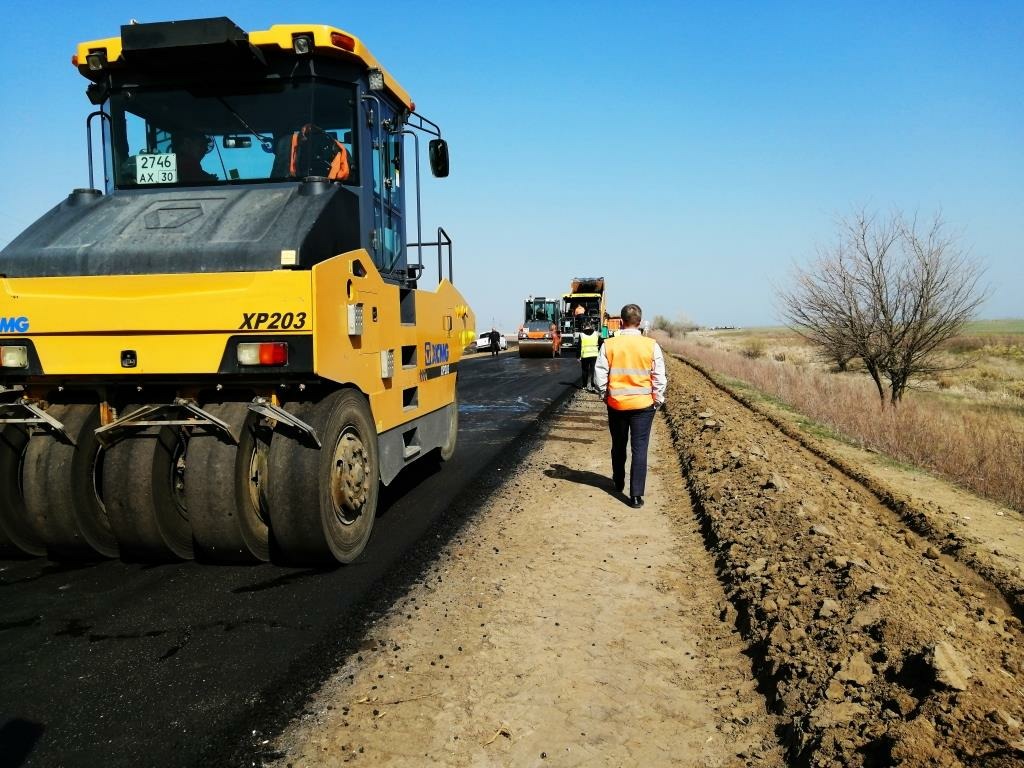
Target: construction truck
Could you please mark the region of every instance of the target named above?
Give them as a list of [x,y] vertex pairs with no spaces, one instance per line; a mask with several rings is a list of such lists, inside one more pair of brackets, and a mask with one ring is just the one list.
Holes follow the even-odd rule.
[[558,299],[549,300],[544,296],[528,298],[525,303],[523,323],[518,330],[518,340],[519,356],[532,358],[541,357],[557,357],[560,353],[560,335],[559,330],[561,322],[560,303]]
[[589,324],[605,338],[607,339],[605,303],[605,281],[603,277],[591,278],[580,277],[572,279],[569,292],[562,296],[562,321],[560,326],[563,350],[576,352],[579,346],[579,337],[584,327]]
[[[76,189],[0,252],[0,547],[53,558],[203,559],[217,561],[350,562],[363,551],[373,526],[379,491],[415,460],[451,458],[457,435],[456,379],[463,348],[475,337],[474,316],[452,282],[451,241],[443,229],[425,243],[420,220],[420,136],[434,177],[448,176],[448,149],[438,126],[418,113],[410,97],[354,35],[325,25],[280,25],[247,33],[224,17],[121,26],[120,36],[81,43],[71,61],[88,81],[89,188]],[[425,273],[437,250],[437,286],[421,288]],[[96,189],[93,165],[103,168],[104,189]],[[406,241],[414,217],[416,242]]]

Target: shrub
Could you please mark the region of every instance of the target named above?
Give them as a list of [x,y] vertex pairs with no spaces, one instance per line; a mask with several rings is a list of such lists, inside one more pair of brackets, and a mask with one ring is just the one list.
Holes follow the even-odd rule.
[[991,393],[998,389],[998,384],[992,378],[984,376],[978,376],[969,381],[970,385],[979,392]]
[[652,323],[653,328],[665,331],[671,338],[684,338],[688,332],[696,330],[697,326],[691,321],[684,317],[674,321],[660,315],[656,315]]
[[740,352],[746,357],[752,359],[762,358],[765,354],[765,343],[761,338],[753,337],[744,341]]

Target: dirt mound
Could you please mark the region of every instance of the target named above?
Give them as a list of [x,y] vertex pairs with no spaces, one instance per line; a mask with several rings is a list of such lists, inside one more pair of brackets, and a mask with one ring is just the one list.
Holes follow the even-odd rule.
[[993,587],[911,530],[867,491],[788,438],[767,420],[740,405],[693,370],[671,359],[667,417],[688,474],[692,497],[699,508],[731,603],[723,607],[755,646],[761,674],[777,711],[787,719],[791,763],[816,766],[877,765],[1019,765],[1024,758],[1024,680],[1021,625]]
[[[1024,570],[1021,557],[1024,532],[1019,514],[1014,510],[972,497],[969,493],[931,479],[930,483],[911,483],[916,486],[931,485],[930,498],[922,498],[906,492],[907,483],[902,491],[876,476],[863,459],[841,457],[835,450],[843,445],[835,442],[827,446],[782,417],[784,411],[753,402],[740,392],[727,387],[730,396],[765,417],[784,433],[870,491],[915,531],[925,537],[942,551],[953,556],[998,588],[1018,618],[1024,617]],[[712,373],[690,359],[684,359],[686,363],[710,378],[714,378]],[[956,507],[968,507],[971,515],[956,514]],[[935,497],[944,497],[945,509],[935,501]],[[915,481],[924,479],[916,475]]]

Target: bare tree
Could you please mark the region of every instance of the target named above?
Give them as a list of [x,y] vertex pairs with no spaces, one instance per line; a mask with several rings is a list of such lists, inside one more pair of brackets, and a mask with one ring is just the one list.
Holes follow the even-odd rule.
[[791,327],[822,350],[823,355],[843,368],[852,357],[862,360],[875,385],[882,403],[887,399],[896,406],[913,376],[942,369],[933,353],[943,341],[958,333],[986,297],[977,289],[982,269],[968,257],[937,214],[926,231],[921,231],[915,218],[909,221],[897,212],[883,220],[862,210],[841,220],[837,244],[819,251],[817,258],[808,268],[795,268],[792,288],[777,290],[781,313]]
[[891,403],[895,405],[900,401],[911,379],[919,375],[949,369],[949,365],[942,364],[933,353],[943,342],[959,334],[965,323],[975,315],[989,293],[979,285],[984,270],[960,244],[958,237],[950,232],[939,213],[922,227],[916,219],[899,219],[902,259],[886,277],[891,290],[880,308],[884,341],[887,351],[883,370],[889,382]]
[[837,243],[831,247],[819,249],[816,260],[807,268],[795,267],[792,288],[777,290],[782,315],[789,326],[821,350],[825,357],[836,362],[841,369],[853,358],[860,358],[875,384],[881,401],[885,402],[885,388],[882,378],[885,353],[881,326],[875,306],[876,286],[898,237],[896,229],[891,225],[877,226],[873,218],[862,211],[850,218],[840,219],[840,231]]

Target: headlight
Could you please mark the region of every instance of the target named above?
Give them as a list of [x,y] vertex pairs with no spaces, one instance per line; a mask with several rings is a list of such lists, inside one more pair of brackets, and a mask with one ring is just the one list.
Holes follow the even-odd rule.
[[28,348],[25,346],[0,346],[0,367],[9,368],[28,368]]

